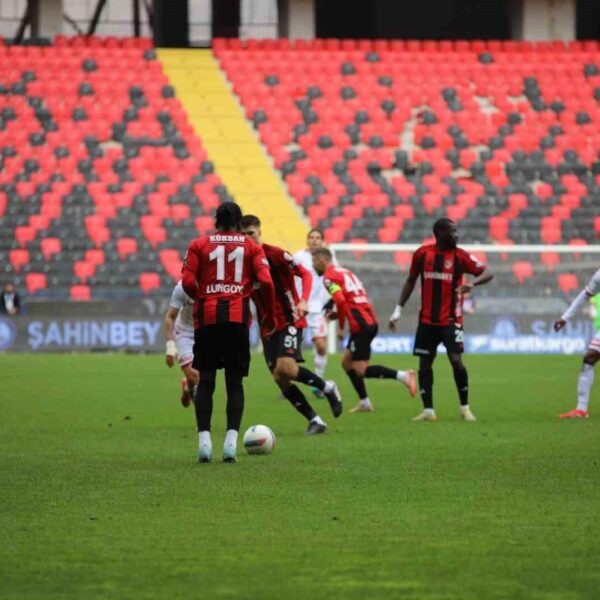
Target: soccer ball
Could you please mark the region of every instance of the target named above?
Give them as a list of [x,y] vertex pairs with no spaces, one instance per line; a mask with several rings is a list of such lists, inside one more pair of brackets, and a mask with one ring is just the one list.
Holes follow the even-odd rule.
[[276,441],[275,435],[271,429],[264,425],[255,425],[248,428],[243,437],[243,444],[246,450],[250,454],[267,454],[271,453],[275,445]]

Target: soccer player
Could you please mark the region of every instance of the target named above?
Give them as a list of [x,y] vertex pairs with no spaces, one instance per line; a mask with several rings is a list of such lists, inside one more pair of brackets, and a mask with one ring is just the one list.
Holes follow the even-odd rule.
[[[223,462],[236,462],[236,446],[244,405],[243,378],[248,375],[250,359],[249,345],[250,297],[255,279],[264,289],[270,303],[275,304],[275,294],[268,263],[262,249],[249,238],[240,233],[241,209],[233,202],[225,202],[216,209],[215,233],[197,238],[190,243],[182,269],[182,285],[187,295],[194,299],[195,340],[193,365],[200,373],[195,402],[195,406],[199,435],[199,462],[212,461],[211,421],[216,371],[224,367],[227,395],[227,431],[223,448]],[[275,326],[270,313],[264,316],[262,327],[271,332]]]
[[342,365],[359,397],[359,403],[349,412],[372,412],[374,408],[366,389],[365,378],[391,379],[400,381],[408,388],[413,398],[416,392],[415,374],[413,370],[401,371],[378,365],[369,365],[371,350],[370,346],[378,331],[378,324],[376,316],[362,283],[350,270],[334,265],[332,253],[329,249],[321,247],[314,250],[312,255],[314,268],[317,273],[323,276],[323,283],[333,300],[336,310],[328,312],[328,318],[333,319],[337,318],[339,323],[338,339],[343,339],[345,323],[348,322],[350,330],[350,338],[342,358]]
[[[421,246],[413,255],[409,275],[402,289],[399,301],[389,320],[389,328],[394,331],[402,309],[412,294],[418,277],[421,281],[421,307],[413,354],[419,357],[419,386],[424,409],[413,421],[437,421],[433,405],[433,365],[439,344],[443,343],[447,350],[460,400],[461,417],[466,421],[476,421],[475,417],[469,407],[468,396],[468,373],[460,355],[464,352],[464,338],[462,308],[462,294],[471,292],[472,287],[485,284],[493,278],[492,273],[475,257],[457,246],[458,238],[456,224],[447,217],[436,220],[433,229],[435,244]],[[475,276],[470,285],[462,284],[465,272]]]
[[[308,303],[307,322],[314,348],[314,373],[323,379],[327,363],[327,347],[326,343],[327,325],[322,309],[329,299],[327,292],[322,283],[322,277],[318,275],[314,269],[312,259],[312,252],[317,248],[324,247],[324,236],[321,230],[314,228],[309,231],[307,238],[307,248],[299,251],[294,255],[295,260],[312,274],[312,287]],[[317,396],[321,396],[323,392],[313,387],[313,393]],[[299,286],[298,292],[302,293],[302,286]]]
[[166,343],[166,363],[169,368],[173,367],[177,356],[184,375],[181,381],[182,394],[181,402],[184,407],[188,407],[194,399],[198,380],[198,371],[193,368],[194,322],[193,309],[194,301],[185,293],[180,280],[174,287],[164,319]]
[[[560,419],[573,418],[589,418],[588,408],[590,391],[594,380],[594,367],[596,363],[600,358],[600,331],[598,331],[589,343],[588,349],[583,358],[583,362],[578,381],[577,390],[577,404],[575,409],[559,415]],[[564,313],[554,324],[555,331],[560,331],[566,324],[589,299],[597,295],[600,291],[600,269],[594,273],[587,285],[579,294]]]
[[[298,364],[304,362],[301,352],[302,331],[306,324],[307,301],[311,293],[312,280],[310,272],[300,265],[291,254],[278,247],[261,242],[261,224],[259,218],[253,215],[245,215],[241,222],[241,231],[262,247],[270,267],[276,293],[276,301],[275,305],[267,303],[261,291],[256,291],[252,295],[259,317],[272,310],[276,323],[276,332],[267,336],[262,330],[263,351],[267,365],[284,396],[308,422],[307,433],[311,435],[327,432],[327,426],[323,419],[315,412],[300,389],[293,382],[297,381],[311,386],[322,392],[329,402],[334,417],[339,417],[342,411],[342,402],[337,386],[334,381],[325,381],[320,377]],[[298,276],[302,281],[303,296],[299,299],[294,279]]]

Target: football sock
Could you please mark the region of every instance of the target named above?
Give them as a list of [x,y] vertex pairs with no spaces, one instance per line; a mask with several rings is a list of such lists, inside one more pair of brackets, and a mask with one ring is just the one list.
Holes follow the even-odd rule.
[[577,388],[577,410],[587,411],[588,407],[590,391],[594,380],[594,367],[584,362],[579,376]]
[[211,426],[211,420],[213,405],[213,395],[215,387],[215,374],[213,373],[202,377],[197,387],[195,402],[195,409],[198,431],[205,432],[210,432]]
[[316,423],[320,425],[326,426],[326,424],[321,417],[317,415],[312,420],[311,418],[311,423]]
[[283,393],[285,397],[295,408],[298,412],[304,416],[307,420],[311,421],[317,416],[300,389],[292,383]]
[[196,390],[196,385],[194,384],[192,380],[187,379],[187,388],[191,398],[193,399],[195,398]]
[[398,371],[384,366],[376,365],[371,365],[373,366],[368,366],[365,372],[365,378],[395,379],[401,379],[398,376]]
[[226,408],[227,418],[227,430],[232,430],[239,431],[244,408],[244,391],[242,381],[242,375],[236,372],[232,373],[226,370],[225,374],[227,397],[227,404]]
[[427,369],[419,369],[419,381],[420,393],[423,403],[424,409],[433,409],[433,399],[432,395],[433,379],[433,370],[429,368]]
[[238,430],[230,429],[226,431],[225,444],[226,445],[230,445],[237,446],[238,432]]
[[211,434],[210,431],[200,431],[199,434],[199,446],[201,447],[204,445],[212,446]]
[[304,367],[299,366],[298,373],[296,380],[298,382],[309,386],[314,387],[322,391],[326,388],[326,382],[319,376]]
[[351,380],[352,384],[358,395],[360,400],[368,398],[364,377],[359,376],[357,372],[353,369],[349,369],[347,372],[348,376]]
[[322,355],[315,353],[314,359],[315,373],[323,379],[328,358],[327,355],[328,354]]
[[454,377],[459,396],[461,406],[468,405],[468,373],[465,367],[461,368],[457,368],[453,369],[454,373]]

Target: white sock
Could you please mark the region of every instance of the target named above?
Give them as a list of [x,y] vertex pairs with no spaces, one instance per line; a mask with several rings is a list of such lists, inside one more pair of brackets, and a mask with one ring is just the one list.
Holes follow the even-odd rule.
[[363,407],[367,407],[367,408],[372,406],[370,399],[367,396],[366,398],[360,399],[359,404]]
[[320,425],[326,426],[326,424],[322,419],[321,417],[317,415],[311,421],[311,423],[316,423]]
[[322,378],[324,377],[325,370],[327,363],[328,358],[326,354],[322,356],[321,354],[315,353],[314,360],[315,374]]
[[230,445],[237,446],[238,432],[239,431],[233,430],[227,430],[225,439],[225,443],[226,445]]
[[594,380],[594,366],[584,363],[579,376],[577,388],[577,410],[587,411],[588,407],[590,391]]
[[199,434],[199,446],[201,447],[205,445],[211,446],[212,447],[211,435],[210,431],[200,431]]
[[408,375],[406,371],[404,371],[398,370],[396,373],[396,379],[400,381],[408,381]]
[[430,408],[425,408],[424,411],[426,414],[434,416],[435,414],[435,410]]
[[334,383],[331,381],[326,381],[325,384],[325,386],[323,390],[325,393],[329,393],[333,391],[334,387]]
[[469,405],[467,404],[465,405],[461,405],[460,408],[461,412],[465,412],[465,411],[469,410]]

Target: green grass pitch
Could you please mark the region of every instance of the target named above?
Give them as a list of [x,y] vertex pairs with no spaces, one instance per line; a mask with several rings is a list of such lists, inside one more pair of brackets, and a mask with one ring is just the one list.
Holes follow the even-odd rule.
[[[332,428],[326,436],[306,437],[304,420],[279,397],[260,356],[255,356],[246,388],[245,426],[261,422],[273,427],[279,441],[271,456],[248,456],[242,451],[237,465],[196,463],[197,439],[192,409],[183,410],[178,401],[178,372],[166,369],[161,356],[91,355],[0,355],[0,596],[3,600],[40,599],[288,598],[531,599],[548,600],[594,599],[600,597],[600,416],[584,421],[559,422],[556,413],[573,407],[580,357],[465,357],[471,376],[471,404],[479,422],[471,424],[459,422],[455,388],[444,356],[436,364],[435,400],[440,420],[436,423],[410,423],[421,405],[393,381],[370,381],[368,386],[377,411],[372,414],[345,414],[335,422],[323,400],[312,402]],[[224,427],[223,384],[219,378],[212,439],[219,459]],[[339,380],[347,409],[356,400],[334,356],[328,373]],[[392,366],[415,366],[414,358],[386,356],[375,361]]]

